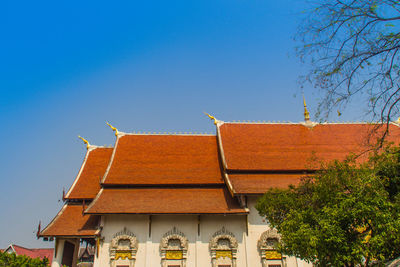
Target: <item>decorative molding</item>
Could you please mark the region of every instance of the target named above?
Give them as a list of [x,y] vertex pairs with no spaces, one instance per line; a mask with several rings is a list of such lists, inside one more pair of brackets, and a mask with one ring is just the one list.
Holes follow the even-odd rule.
[[114,235],[110,245],[110,262],[112,267],[116,266],[118,260],[127,260],[129,264],[129,267],[134,267],[135,263],[138,246],[138,242],[136,236],[125,227],[122,231],[119,232]]
[[[174,226],[171,230],[164,234],[162,238],[160,243],[161,265],[162,267],[166,267],[170,263],[174,263],[170,261],[181,261],[182,267],[186,267],[187,254],[188,248],[188,240],[183,232],[180,231]],[[171,242],[172,239],[178,242]]]
[[237,255],[238,243],[233,233],[229,231],[223,226],[220,230],[214,233],[210,241],[210,247],[212,262],[212,266],[215,267],[221,264],[230,264],[234,267],[236,267],[236,261]]
[[258,242],[258,248],[260,252],[261,256],[262,262],[263,267],[267,267],[271,262],[271,260],[274,261],[279,261],[283,265],[281,266],[286,266],[286,261],[282,254],[278,252],[275,246],[276,244],[281,242],[281,237],[279,233],[278,233],[276,229],[270,229],[264,232],[263,232]]
[[258,248],[261,250],[276,250],[276,247],[275,249],[274,244],[271,244],[267,241],[269,240],[273,240],[275,239],[278,244],[281,240],[281,236],[278,233],[276,229],[270,229],[264,232],[263,232],[258,242]]

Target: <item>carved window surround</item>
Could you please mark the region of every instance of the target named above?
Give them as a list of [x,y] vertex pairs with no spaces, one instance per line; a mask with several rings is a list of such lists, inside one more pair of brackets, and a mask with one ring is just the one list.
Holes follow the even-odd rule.
[[215,267],[219,266],[218,259],[222,258],[226,259],[229,258],[233,267],[236,267],[237,251],[238,247],[238,243],[234,235],[230,232],[225,229],[223,226],[222,229],[216,232],[212,237],[210,241],[210,247],[212,262],[212,266]]
[[263,267],[266,267],[272,264],[282,264],[282,266],[286,266],[286,258],[282,256],[282,254],[277,251],[275,245],[281,241],[281,237],[278,233],[276,229],[270,229],[262,233],[262,234],[258,242],[258,247],[261,255],[262,263]]
[[131,232],[125,228],[123,230],[115,234],[111,242],[110,247],[110,261],[111,267],[117,266],[117,261],[122,260],[127,260],[129,264],[129,267],[134,267],[135,263],[137,250],[138,248],[138,244],[136,236]]
[[161,261],[162,267],[166,267],[170,265],[171,261],[177,261],[182,264],[178,266],[186,267],[186,263],[188,246],[188,240],[185,235],[181,232],[175,227],[174,227],[164,235],[161,240],[160,245]]

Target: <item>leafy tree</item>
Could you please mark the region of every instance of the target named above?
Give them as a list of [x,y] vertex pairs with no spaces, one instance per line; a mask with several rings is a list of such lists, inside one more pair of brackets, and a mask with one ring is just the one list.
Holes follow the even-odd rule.
[[24,255],[20,255],[18,256],[13,253],[11,254],[4,252],[0,252],[0,267],[45,267],[49,266],[49,262],[47,258],[42,259],[38,258],[33,259]]
[[400,65],[399,61],[400,35],[400,1],[396,0],[321,0],[309,4],[310,9],[305,12],[306,16],[300,25],[296,38],[302,45],[297,48],[297,53],[301,60],[310,64],[310,72],[303,77],[305,81],[309,81],[323,93],[317,112],[318,117],[327,117],[334,109],[340,110],[355,98],[365,104],[367,111],[374,119],[378,119],[383,122],[388,122],[396,119],[400,112],[398,104],[400,100]]
[[258,202],[256,208],[282,236],[282,241],[278,249],[286,255],[295,256],[322,266],[348,266],[380,264],[394,258],[398,257],[400,253],[400,148],[385,148],[385,152],[379,153],[375,152],[366,163],[358,164],[355,160],[350,158],[343,162],[335,161],[326,165],[314,175],[304,178],[298,186],[291,186],[287,189],[270,189]]

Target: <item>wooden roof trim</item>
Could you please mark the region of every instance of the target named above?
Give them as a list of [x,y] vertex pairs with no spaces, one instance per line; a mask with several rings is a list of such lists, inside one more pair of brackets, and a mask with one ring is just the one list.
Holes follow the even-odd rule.
[[[64,197],[65,199],[69,199],[70,198],[70,194],[72,193],[82,174],[88,160],[90,153],[96,149],[104,149],[109,148],[111,147],[90,145],[87,150],[82,164],[80,169],[73,183],[68,191]],[[76,199],[88,199],[86,198],[73,198]]]
[[101,195],[104,189],[103,186],[99,191],[95,198],[93,200],[87,207],[84,211],[84,214],[90,214],[86,212],[88,210],[95,204]]
[[[95,233],[91,234],[83,234],[85,235],[75,234],[68,235],[47,234],[46,231],[52,227],[59,219],[67,209],[69,207],[74,206],[80,208],[78,209],[82,209],[83,206],[80,204],[77,205],[73,204],[64,204],[60,211],[58,213],[48,225],[42,230],[38,236],[41,237],[70,237],[68,238],[75,237],[84,238],[86,237],[91,238],[96,236],[100,234],[101,229],[93,229]],[[81,214],[81,212],[78,213]]]
[[43,237],[46,236],[45,233],[46,230],[52,226],[55,222],[61,215],[65,210],[67,208],[68,204],[64,204],[60,211],[57,214],[49,224],[39,233],[39,237]]
[[89,147],[86,152],[85,155],[83,162],[79,171],[72,185],[65,196],[65,199],[69,198],[69,196],[73,190],[77,183],[82,173],[85,166],[90,153],[94,148]]
[[219,127],[224,123],[218,123],[216,124],[217,134],[217,141],[218,145],[219,153],[221,160],[223,168],[223,177],[229,191],[232,197],[235,195],[235,191],[229,178],[227,171],[227,166],[224,151],[222,143],[222,140]]
[[118,147],[118,143],[120,138],[121,137],[125,135],[125,133],[121,134],[118,134],[116,139],[113,151],[108,165],[103,177],[101,181],[101,184],[104,183],[113,163],[116,152]]

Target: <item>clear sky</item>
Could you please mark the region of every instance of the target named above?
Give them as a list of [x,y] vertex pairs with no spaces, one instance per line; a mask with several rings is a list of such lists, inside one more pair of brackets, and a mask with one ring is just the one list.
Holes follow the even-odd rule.
[[[240,120],[302,121],[302,101],[296,80],[306,70],[294,56],[295,43],[292,38],[296,31],[301,13],[305,6],[302,0],[225,0],[177,1],[16,1],[6,0],[0,2],[0,117],[2,126],[0,160],[0,249],[12,242],[27,247],[43,247],[54,246],[49,242],[37,241],[34,233],[40,220],[46,226],[61,208],[62,189],[70,187],[81,165],[86,149],[76,135],[82,135],[95,145],[114,144],[115,137],[104,121],[109,121],[121,131],[169,131],[214,132],[214,126],[202,112],[206,111],[225,121]],[[304,88],[311,113],[319,95],[309,88]],[[362,114],[361,110],[343,114],[343,119],[359,119]]]

